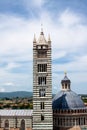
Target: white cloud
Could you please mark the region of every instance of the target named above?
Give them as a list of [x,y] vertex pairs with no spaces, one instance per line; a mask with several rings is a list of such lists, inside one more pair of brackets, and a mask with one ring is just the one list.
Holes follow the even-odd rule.
[[29,51],[28,50],[31,52],[32,43],[32,39],[29,39],[29,37],[33,37],[32,34],[32,32],[30,31],[31,33],[27,32],[32,29],[31,28],[31,26],[29,26],[29,23],[23,19],[17,17],[9,16],[8,17],[4,15],[1,17],[1,21],[3,22],[0,23],[2,26],[0,30],[0,42],[1,46],[0,51],[1,56],[3,53],[4,55],[7,54],[5,55],[10,54],[22,54],[20,53],[24,54],[23,53],[25,54],[26,52],[25,50]]
[[[40,10],[40,11],[44,9],[41,7],[45,4],[46,0],[32,0],[31,2],[28,0],[22,0],[22,4],[25,8],[28,12],[29,10],[29,14],[30,12],[32,16],[33,15],[33,11],[37,11]],[[39,13],[41,12],[37,12]],[[36,9],[37,10],[35,10],[35,9]]]
[[[75,61],[72,61],[68,63],[64,64],[65,63],[61,64],[57,64],[59,63],[53,65],[54,70],[56,67],[57,71],[64,71],[64,70],[76,72],[84,72],[82,71],[86,72],[87,70],[87,54],[86,56],[82,56],[78,57]],[[59,69],[58,70],[58,68],[59,68]]]
[[0,88],[0,92],[5,92],[5,88]]
[[[81,17],[76,14],[73,13],[69,10],[65,10],[59,17],[56,22],[53,20],[48,12],[44,11],[41,13],[41,17],[35,20],[31,20],[20,18],[16,16],[4,15],[0,15],[0,63],[4,62],[5,61],[7,62],[7,66],[3,67],[0,67],[0,75],[3,83],[6,82],[7,84],[10,78],[11,83],[13,83],[17,84],[17,86],[25,85],[29,86],[31,91],[32,85],[32,75],[28,75],[32,73],[33,72],[31,72],[24,74],[26,75],[22,74],[11,73],[9,70],[7,73],[7,69],[11,70],[12,69],[19,67],[21,67],[21,63],[17,65],[16,61],[27,61],[32,61],[32,54],[33,40],[34,32],[36,35],[36,39],[38,39],[40,32],[41,27],[40,26],[42,21],[44,33],[47,39],[49,33],[51,34],[52,46],[52,51],[53,59],[56,60],[56,59],[64,57],[68,52],[68,54],[72,54],[75,60],[66,64],[58,64],[60,63],[53,64],[53,83],[56,89],[57,83],[57,78],[61,79],[59,78],[61,77],[62,79],[62,75],[58,78],[57,73],[54,78],[54,72],[61,71],[65,71],[65,70],[74,72],[79,71],[83,74],[82,75],[87,77],[82,71],[86,71],[87,69],[86,70],[87,62],[86,64],[87,58],[87,52],[82,52],[82,50],[87,50],[87,24],[83,25]],[[32,67],[31,62],[30,62],[29,66],[29,70],[32,71]],[[35,3],[39,6],[43,3]],[[86,82],[86,77],[82,79]],[[74,53],[78,54],[74,56]],[[73,74],[73,78],[74,80],[74,76]],[[80,80],[78,78],[78,77],[76,79]],[[31,79],[31,83],[30,81],[29,79]],[[25,80],[25,82],[22,81]],[[19,89],[19,87],[16,88]]]
[[37,7],[41,7],[45,2],[47,0],[32,0],[32,5]]
[[85,47],[87,46],[86,42],[87,44],[87,36],[86,38],[87,34],[87,25],[79,25],[79,24],[75,26],[70,28],[71,27],[65,27],[58,25],[57,24],[56,28],[52,34],[53,42],[54,46],[53,44],[53,49],[57,48],[66,50],[71,51],[77,51],[78,49],[82,49],[82,46],[85,50],[84,46]]
[[53,60],[63,57],[67,54],[66,51],[55,51],[53,54],[53,58],[52,56]]
[[21,67],[21,65],[17,63],[11,63],[13,62],[9,63],[8,64],[6,67],[7,70],[12,69],[19,67]]
[[79,15],[72,12],[68,9],[67,9],[61,14],[60,15],[59,20],[60,24],[62,24],[64,26],[69,26],[67,27],[71,26],[69,27],[74,26],[77,25],[75,24],[81,23],[81,18],[78,16]]
[[8,83],[4,83],[4,86],[15,86],[15,84],[11,82],[6,82]]

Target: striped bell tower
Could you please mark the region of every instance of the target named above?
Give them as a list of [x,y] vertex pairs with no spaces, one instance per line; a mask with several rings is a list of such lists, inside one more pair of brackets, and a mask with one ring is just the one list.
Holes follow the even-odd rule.
[[52,107],[52,79],[51,64],[51,43],[50,36],[49,36],[47,41],[44,36],[43,29],[41,29],[41,32],[38,40],[37,41],[35,36],[34,34],[33,47],[33,130],[53,130],[53,126]]

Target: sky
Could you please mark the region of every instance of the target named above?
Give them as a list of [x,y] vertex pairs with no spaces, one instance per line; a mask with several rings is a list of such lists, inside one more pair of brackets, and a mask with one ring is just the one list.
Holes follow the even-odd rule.
[[77,93],[80,94],[87,94],[87,0],[1,0],[0,3],[0,92],[21,91],[32,91],[33,87],[33,67],[32,69],[33,61],[33,41],[34,33],[36,36],[37,41],[38,39],[40,34],[41,28],[41,24],[43,24],[43,28],[45,37],[47,40],[49,33],[51,38],[52,44],[52,92],[55,93],[61,90],[61,81],[64,77],[64,73],[66,70],[68,78],[71,80],[71,89]]

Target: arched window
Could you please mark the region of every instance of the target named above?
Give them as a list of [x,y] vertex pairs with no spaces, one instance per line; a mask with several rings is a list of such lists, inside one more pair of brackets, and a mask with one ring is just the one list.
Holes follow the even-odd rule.
[[5,120],[4,126],[4,130],[9,130],[9,121],[7,120]]
[[25,120],[23,118],[21,121],[21,125],[20,130],[25,130]]
[[65,89],[67,89],[67,82],[65,85]]
[[85,117],[83,118],[84,122],[84,126],[85,124]]

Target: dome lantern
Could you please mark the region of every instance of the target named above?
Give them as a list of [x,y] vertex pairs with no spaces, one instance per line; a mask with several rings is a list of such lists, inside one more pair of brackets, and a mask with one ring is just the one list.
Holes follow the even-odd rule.
[[71,81],[68,79],[67,74],[65,71],[65,75],[63,79],[62,81],[61,79],[62,89],[62,90],[66,91],[71,89],[70,88]]

